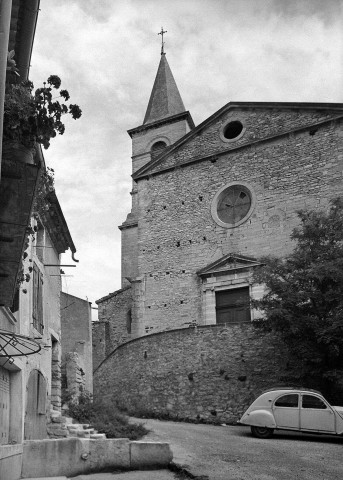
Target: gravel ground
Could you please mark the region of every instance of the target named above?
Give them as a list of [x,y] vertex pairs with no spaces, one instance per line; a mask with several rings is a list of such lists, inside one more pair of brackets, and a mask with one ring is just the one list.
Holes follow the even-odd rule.
[[249,428],[240,426],[223,426],[201,425],[153,420],[134,420],[142,422],[151,431],[143,440],[156,440],[169,442],[174,454],[174,462],[183,466],[194,475],[212,480],[343,480],[343,437],[336,437],[300,434],[289,432],[276,432],[272,438],[267,440],[257,439],[251,436]]

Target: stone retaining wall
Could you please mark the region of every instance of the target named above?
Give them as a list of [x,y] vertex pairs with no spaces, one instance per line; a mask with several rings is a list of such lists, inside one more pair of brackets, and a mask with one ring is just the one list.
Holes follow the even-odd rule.
[[197,421],[235,423],[248,405],[263,390],[281,383],[285,384],[292,373],[286,354],[277,338],[263,333],[249,324],[207,326],[175,330],[153,334],[133,340],[117,348],[94,372],[94,393],[101,392],[101,396],[113,399],[119,406],[126,407],[131,414],[136,415],[158,416]]

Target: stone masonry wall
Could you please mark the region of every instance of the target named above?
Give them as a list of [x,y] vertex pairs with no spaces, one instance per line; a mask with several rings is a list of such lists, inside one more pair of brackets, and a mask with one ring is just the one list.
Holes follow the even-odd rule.
[[80,358],[76,352],[69,352],[64,356],[64,360],[62,364],[62,369],[64,381],[64,386],[70,395],[74,398],[78,397],[81,393],[85,391],[85,378],[84,365],[83,358]]
[[94,369],[119,345],[132,339],[134,335],[134,331],[130,330],[130,320],[131,316],[130,312],[132,305],[132,290],[129,285],[97,301],[98,307],[98,315],[101,321],[93,324],[93,332],[96,334],[93,342],[93,355]]
[[108,329],[108,322],[102,321],[93,322],[92,333],[92,345],[93,367],[94,371],[106,357],[106,341]]
[[[327,208],[329,200],[343,194],[343,134],[341,121],[325,124],[313,130],[307,130],[227,153],[216,158],[168,171],[138,181],[139,214],[139,253],[138,262],[140,287],[135,289],[134,299],[135,307],[134,321],[139,322],[139,331],[141,335],[147,330],[152,333],[170,328],[180,328],[192,323],[207,324],[202,307],[201,281],[196,272],[207,265],[227,254],[234,253],[256,258],[270,254],[283,257],[295,247],[290,238],[291,232],[298,224],[297,210],[306,208],[319,210]],[[256,198],[256,206],[250,218],[238,227],[229,229],[217,225],[211,215],[211,202],[220,188],[232,181],[248,183]],[[328,114],[313,112],[278,112],[259,114],[235,111],[235,118],[242,118],[247,128],[246,138],[253,139],[253,121],[256,121],[256,138],[290,128],[326,119]],[[209,128],[211,135],[204,131],[177,153],[173,154],[173,162],[191,159],[207,152],[213,153],[219,149],[219,126],[229,118],[225,115],[216,125]],[[200,142],[202,135],[206,140]]]
[[57,341],[52,341],[52,349],[51,353],[52,357],[51,358],[52,362],[51,367],[51,404],[55,407],[56,411],[61,409],[61,344]]
[[[153,169],[154,173],[166,167],[174,166],[193,159],[208,155],[214,155],[222,152],[236,149],[239,146],[248,145],[252,142],[258,141],[262,139],[269,139],[268,144],[274,143],[275,139],[270,139],[270,137],[311,125],[318,122],[322,122],[336,116],[335,112],[322,110],[310,109],[282,108],[281,105],[273,109],[269,108],[263,109],[259,108],[255,109],[251,108],[245,110],[239,107],[226,111],[214,121],[196,133],[194,137],[186,142],[175,151],[169,155],[167,159],[162,162]],[[228,121],[234,121],[236,120],[240,121],[246,129],[244,135],[236,140],[229,143],[222,140],[219,134],[222,127]],[[275,140],[284,144],[289,142],[287,137],[278,139]],[[312,144],[318,143],[314,137]],[[342,109],[337,114],[342,114]],[[319,129],[313,137],[318,133],[320,133]]]
[[262,333],[249,324],[238,324],[182,329],[150,335],[129,342],[117,348],[94,373],[95,396],[101,391],[101,397],[110,398],[119,405],[126,408],[132,415],[167,416],[173,418],[212,422],[235,422],[255,397],[262,391],[276,385],[284,384],[292,374],[287,357],[276,338]]
[[84,374],[83,380],[85,389],[91,393],[93,392],[92,375],[93,370],[92,361],[92,332],[91,309],[90,304],[88,301],[63,292],[61,292],[61,333],[62,355],[62,364],[66,362],[66,356],[72,353],[76,353],[80,360]]

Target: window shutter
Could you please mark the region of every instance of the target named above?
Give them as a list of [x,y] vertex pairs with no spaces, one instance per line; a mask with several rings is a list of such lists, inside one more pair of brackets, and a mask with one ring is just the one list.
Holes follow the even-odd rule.
[[43,415],[47,414],[46,413],[46,383],[42,374],[40,372],[38,375],[38,382],[37,403],[37,413]]
[[38,302],[37,304],[38,299],[37,292],[38,292],[39,278],[39,272],[38,268],[34,263],[33,268],[33,310],[32,308],[33,325],[36,329],[37,327],[38,313]]
[[40,333],[43,333],[44,328],[43,315],[43,277],[41,272],[39,270],[38,289],[38,293],[37,291],[38,297],[38,301],[37,299],[38,307],[38,325]]
[[33,306],[32,310],[33,324],[34,328],[43,334],[44,325],[43,318],[43,276],[41,272],[35,263],[33,266]]

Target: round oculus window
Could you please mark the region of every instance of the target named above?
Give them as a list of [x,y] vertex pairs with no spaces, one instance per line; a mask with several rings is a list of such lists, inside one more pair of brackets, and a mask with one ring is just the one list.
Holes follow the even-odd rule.
[[237,140],[241,138],[244,134],[246,129],[241,121],[237,120],[230,120],[225,123],[220,131],[220,135],[221,139],[225,142],[232,142]]
[[254,197],[251,190],[249,189],[247,185],[240,183],[233,183],[227,186],[226,186],[219,190],[213,200],[211,209],[213,218],[218,224],[227,228],[238,226],[248,219],[254,207]]

